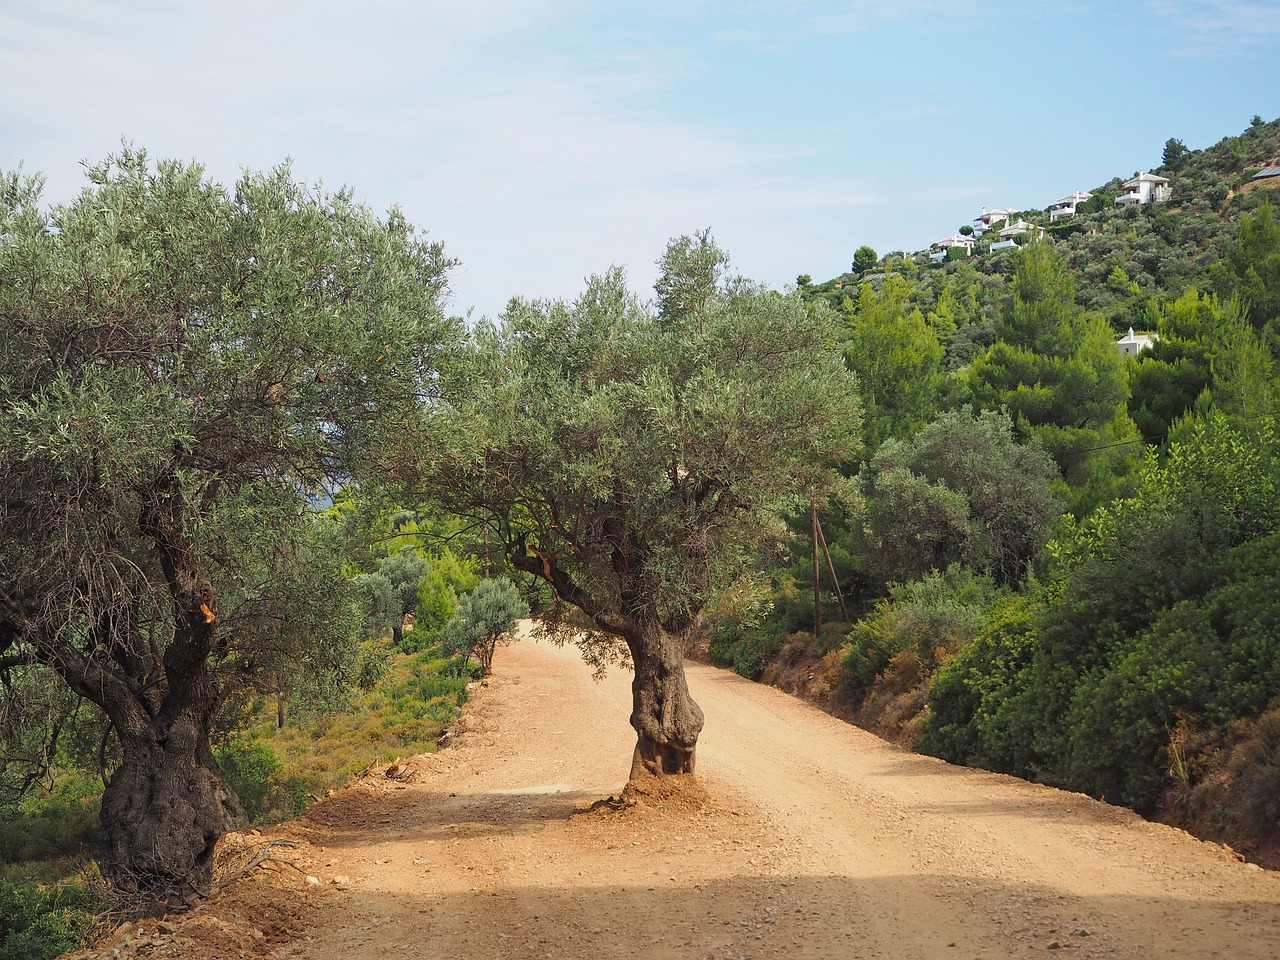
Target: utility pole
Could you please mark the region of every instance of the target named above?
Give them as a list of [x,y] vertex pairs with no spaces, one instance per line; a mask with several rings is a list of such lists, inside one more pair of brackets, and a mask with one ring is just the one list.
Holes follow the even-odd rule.
[[816,512],[816,501],[811,498],[811,521],[813,576],[814,600],[814,636],[816,640],[821,635],[822,621],[821,610],[819,544],[820,532]]

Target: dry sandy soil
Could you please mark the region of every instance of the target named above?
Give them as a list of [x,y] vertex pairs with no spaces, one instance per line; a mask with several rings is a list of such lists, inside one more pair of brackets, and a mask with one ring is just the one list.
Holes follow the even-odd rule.
[[377,772],[276,829],[228,837],[222,870],[229,873],[275,837],[297,841],[267,851],[290,864],[268,861],[185,916],[123,929],[103,948],[80,957],[298,958],[403,957],[482,958],[873,958],[915,960],[1029,957],[1061,949],[1066,957],[1275,959],[1280,956],[1280,875],[1240,862],[1228,851],[1087,798],[906,753],[775,690],[707,666],[689,664],[689,686],[708,718],[699,749],[699,782],[643,789],[620,808],[594,803],[619,793],[630,765],[629,675],[616,671],[597,684],[574,651],[525,640],[499,650],[494,677],[476,689],[452,747]]

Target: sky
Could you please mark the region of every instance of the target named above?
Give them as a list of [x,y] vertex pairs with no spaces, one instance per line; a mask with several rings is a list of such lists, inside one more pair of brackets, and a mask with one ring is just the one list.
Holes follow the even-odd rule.
[[848,270],[856,248],[919,251],[992,207],[1043,208],[1064,194],[1159,165],[1166,139],[1199,149],[1242,131],[1253,117],[1280,118],[1280,0],[843,0],[585,2],[581,0],[345,0],[0,0],[0,168],[44,173],[48,202],[68,201],[84,186],[83,163],[102,160],[126,141],[158,157],[198,160],[219,183],[289,160],[295,177],[333,189],[346,186],[377,212],[395,205],[460,263],[450,278],[450,313],[495,317],[511,297],[574,298],[587,276],[623,265],[636,291],[650,296],[656,261],[671,238],[709,227],[737,272],[781,289],[804,273],[822,281]]

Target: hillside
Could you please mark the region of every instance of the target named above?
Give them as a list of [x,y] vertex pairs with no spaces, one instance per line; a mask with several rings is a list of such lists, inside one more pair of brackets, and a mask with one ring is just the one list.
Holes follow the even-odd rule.
[[[1166,149],[1166,162],[1157,163],[1153,157],[1143,169],[1171,180],[1172,199],[1166,203],[1117,208],[1112,204],[1124,181],[1140,172],[1118,175],[1085,191],[1091,195],[1074,216],[1052,223],[1048,196],[1045,207],[1012,212],[1010,218],[1045,228],[1076,275],[1079,305],[1104,312],[1120,327],[1126,318],[1141,318],[1148,299],[1155,297],[1176,298],[1221,256],[1223,245],[1233,239],[1240,216],[1269,201],[1280,187],[1280,178],[1252,182],[1252,177],[1280,157],[1280,118],[1266,123],[1258,119],[1246,129],[1203,150]],[[928,246],[912,253],[891,252],[863,273],[873,278],[885,272],[905,271],[910,277],[920,267],[943,275],[963,270],[963,263],[970,262],[979,278],[975,299],[982,317],[990,320],[999,306],[1001,281],[1012,276],[1013,251],[989,252],[995,232],[976,243],[973,258],[931,264]],[[806,294],[839,309],[844,298],[855,293],[864,275],[852,271],[824,282],[803,284]],[[926,312],[934,307],[940,290],[953,284],[932,277],[911,301]],[[938,238],[956,230],[956,226],[939,223],[936,231]]]
[[1169,201],[1113,206],[1123,175],[1095,187],[1073,215],[1053,222],[1048,208],[1007,214],[1028,224],[1008,248],[992,250],[991,234],[944,254],[857,255],[864,272],[799,286],[799,295],[840,312],[844,361],[859,379],[863,399],[862,454],[850,466],[858,502],[815,511],[822,538],[813,535],[807,510],[793,519],[789,562],[771,567],[768,598],[754,605],[726,605],[710,625],[710,660],[813,697],[833,711],[900,743],[937,756],[1092,794],[1231,843],[1270,863],[1280,848],[1280,810],[1274,798],[1280,761],[1280,579],[1275,539],[1280,535],[1280,435],[1275,418],[1280,390],[1280,225],[1271,201],[1280,178],[1252,179],[1280,153],[1280,121],[1256,121],[1240,134],[1195,152],[1171,140],[1159,168],[1174,190]]

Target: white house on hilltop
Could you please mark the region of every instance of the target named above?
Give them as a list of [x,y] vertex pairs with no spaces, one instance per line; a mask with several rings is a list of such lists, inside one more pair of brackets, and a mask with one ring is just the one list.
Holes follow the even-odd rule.
[[972,254],[975,238],[959,234],[955,234],[931,245],[930,260],[940,261],[945,259],[950,248],[956,247],[963,248],[967,254]]
[[992,244],[990,251],[995,252],[1007,249],[1015,249],[1019,247],[1015,239],[1019,235],[1025,234],[1034,237],[1038,237],[1044,235],[1044,229],[1020,218],[1017,222],[1006,224],[999,232],[1000,240]]
[[1125,355],[1133,357],[1138,355],[1142,351],[1151,347],[1158,338],[1158,334],[1135,334],[1134,329],[1130,327],[1126,336],[1115,341],[1117,345]]
[[1077,190],[1072,194],[1062,197],[1049,207],[1050,222],[1054,222],[1075,215],[1077,206],[1092,197],[1091,193]]
[[1019,234],[1025,233],[1038,236],[1043,235],[1044,229],[1036,225],[1029,223],[1022,218],[1013,223],[1007,225],[1000,230],[999,234],[1002,240],[1012,239]]
[[975,236],[981,236],[994,228],[997,223],[1007,223],[1010,217],[1018,211],[1011,209],[1003,210],[999,209],[988,211],[983,207],[982,214],[973,221]]
[[1124,183],[1122,193],[1114,199],[1114,205],[1120,207],[1168,201],[1172,196],[1171,184],[1169,179],[1145,172],[1141,172],[1138,176]]

